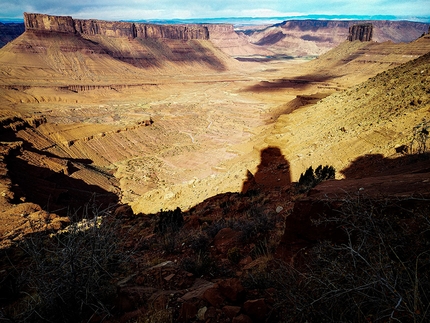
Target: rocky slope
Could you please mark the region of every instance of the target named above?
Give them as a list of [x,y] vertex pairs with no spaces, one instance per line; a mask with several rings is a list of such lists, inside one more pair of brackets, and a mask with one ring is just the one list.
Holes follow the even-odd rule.
[[[244,63],[244,68],[216,70],[170,50],[177,40],[154,41],[146,39],[144,43],[165,58],[153,73],[125,62],[124,47],[133,54],[139,40],[103,35],[83,36],[79,33],[32,30],[3,48],[0,53],[2,79],[0,117],[0,231],[2,245],[0,261],[0,315],[18,322],[43,317],[52,321],[62,321],[79,314],[81,320],[124,322],[132,320],[194,322],[277,322],[287,317],[294,321],[318,321],[320,310],[330,310],[332,298],[315,310],[320,297],[315,295],[303,312],[298,306],[314,295],[316,288],[302,293],[304,278],[323,278],[308,285],[314,286],[333,274],[340,253],[335,249],[335,258],[311,269],[309,277],[299,271],[297,252],[302,250],[303,259],[322,260],[317,256],[309,259],[320,239],[334,238],[340,230],[317,230],[311,221],[331,202],[330,210],[346,202],[345,196],[358,203],[366,193],[380,205],[379,192],[395,202],[405,198],[412,201],[393,208],[388,203],[388,215],[396,214],[395,223],[404,230],[394,242],[420,248],[412,267],[416,268],[417,261],[428,261],[428,221],[418,222],[410,217],[419,211],[428,214],[429,180],[428,159],[403,157],[404,145],[409,146],[413,127],[429,120],[430,35],[407,44],[348,41],[311,62],[293,62]],[[96,285],[100,282],[99,269],[88,279],[88,269],[104,265],[88,266],[89,257],[75,258],[87,250],[116,257],[121,263],[106,267],[110,279],[98,290],[109,293],[77,307],[61,301],[69,291],[75,303],[78,289],[88,296],[94,286],[90,285],[61,288],[58,303],[30,300],[22,295],[47,295],[38,287],[52,281],[61,282],[71,267],[73,276]],[[295,193],[294,183],[307,168],[318,164],[335,166],[340,181],[327,181],[305,195]],[[88,213],[88,220],[78,224],[78,234],[62,231],[69,223],[69,213]],[[68,238],[82,237],[96,233],[97,248],[87,248],[90,244],[63,245]],[[381,295],[386,298],[389,314],[398,303],[398,293],[388,287]],[[354,261],[342,261],[337,268],[346,269],[337,278],[366,273],[360,266],[356,271],[349,270]],[[376,279],[389,268],[405,265],[390,253],[386,258],[392,260],[388,266],[376,271]],[[84,269],[75,271],[62,257],[70,254]],[[404,314],[425,321],[425,310]],[[41,250],[57,255],[37,262]],[[27,249],[12,247],[27,238]],[[66,18],[55,28],[68,29],[69,23]],[[103,215],[107,221],[91,222],[94,215]],[[36,259],[27,258],[23,250],[33,251]],[[46,241],[39,232],[54,233]],[[191,40],[192,45],[205,44],[206,40]],[[414,295],[416,280],[411,288],[405,295]],[[273,259],[280,256],[289,261],[285,263]],[[330,268],[319,277],[312,274]],[[52,296],[52,284],[48,284],[48,296]],[[415,254],[406,249],[401,256]],[[118,201],[127,204],[117,208]],[[427,223],[422,233],[417,230]],[[423,270],[420,279],[429,271]]]
[[[395,147],[408,143],[412,134],[412,128],[424,119],[429,119],[428,110],[429,100],[427,84],[429,79],[429,55],[426,54],[411,62],[383,72],[361,84],[327,97],[308,109],[298,109],[287,115],[283,115],[278,119],[273,134],[266,139],[267,145],[280,145],[283,153],[292,166],[292,180],[297,180],[300,174],[310,165],[331,164],[337,169],[343,169],[356,158],[368,154],[381,154],[385,156],[390,156],[396,154]],[[364,72],[361,58],[367,55],[372,56],[370,52],[375,45],[370,43],[366,50],[366,43],[359,43],[355,44],[364,50],[363,55],[356,56],[358,61],[341,60],[336,62],[336,56],[346,48],[342,46],[320,58],[334,64],[333,68],[328,71],[327,78],[338,69],[339,74],[345,68]],[[425,48],[430,42],[430,37],[427,35],[416,42],[414,46]],[[388,63],[386,68],[397,66],[396,64]],[[382,54],[381,58],[390,60],[388,52],[386,57]],[[355,56],[342,54],[342,58]]]
[[[117,60],[93,42],[107,41],[120,52],[121,46],[136,41],[95,35],[92,42],[77,34],[32,31],[25,34],[1,50],[0,57],[3,74],[1,94],[5,106],[14,105],[26,116],[44,115],[48,122],[37,127],[36,134],[24,134],[27,141],[44,137],[55,144],[46,146],[50,154],[64,158],[92,161],[95,165],[115,174],[120,183],[122,201],[131,204],[136,211],[154,212],[162,208],[188,208],[204,199],[222,192],[240,190],[248,170],[255,172],[260,152],[268,146],[279,146],[291,166],[291,179],[295,180],[310,165],[331,163],[338,169],[345,168],[350,160],[373,149],[376,153],[391,154],[395,146],[404,144],[404,137],[382,137],[392,142],[375,147],[370,139],[357,144],[356,127],[347,123],[344,114],[327,113],[336,119],[324,121],[326,116],[317,117],[318,125],[311,124],[317,119],[309,119],[310,109],[300,107],[315,103],[333,92],[342,90],[389,68],[394,67],[429,51],[429,40],[427,36],[409,44],[382,44],[371,42],[347,42],[318,59],[299,66],[295,63],[257,64],[244,63],[248,71],[229,69],[221,73],[198,63],[187,54],[184,62],[163,60],[164,66],[153,70],[138,68],[123,61]],[[398,125],[406,133],[416,120],[416,116],[411,114]],[[372,134],[384,133],[385,129],[375,119],[370,130]],[[162,55],[168,56],[169,43],[156,45]],[[350,99],[337,100],[327,97],[334,109]],[[152,127],[145,127],[145,120],[154,120]],[[333,154],[326,155],[326,146],[333,150]],[[329,128],[333,130],[326,137],[321,137]],[[270,126],[280,114],[273,131]],[[190,74],[176,74],[182,68]],[[303,128],[303,119],[311,125]],[[17,56],[22,67],[17,69]],[[75,174],[85,174],[86,170]]]
[[[175,69],[182,72],[200,70],[224,71],[234,62],[208,40],[208,28],[201,26],[180,26],[138,25],[131,23],[120,23],[89,20],[75,20],[70,17],[61,17],[36,14],[25,14],[25,22],[27,31],[4,48],[0,53],[1,68],[4,77],[0,82],[5,85],[19,85],[23,83],[31,83],[40,86],[50,86],[53,82],[56,86],[77,84],[84,86],[96,83],[121,86],[116,80],[120,74],[127,84],[142,84],[149,81],[142,81],[141,73],[143,68],[146,75],[158,76],[162,70]],[[31,68],[27,66],[31,59]]]

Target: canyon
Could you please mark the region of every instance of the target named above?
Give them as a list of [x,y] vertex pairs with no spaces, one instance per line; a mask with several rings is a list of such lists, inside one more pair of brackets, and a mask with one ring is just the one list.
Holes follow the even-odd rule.
[[[373,198],[385,197],[395,199],[418,194],[424,200],[430,196],[428,161],[405,156],[405,149],[416,149],[411,140],[414,127],[427,125],[430,110],[430,37],[427,24],[409,22],[311,21],[287,21],[279,25],[236,29],[231,25],[163,25],[78,19],[25,13],[25,32],[0,48],[0,232],[2,249],[11,248],[30,233],[63,230],[88,202],[124,219],[120,231],[126,246],[140,248],[136,263],[150,262],[144,257],[166,257],[166,266],[151,266],[118,285],[122,313],[132,313],[135,307],[126,302],[139,303],[149,291],[134,288],[160,275],[161,287],[148,298],[158,295],[169,305],[169,296],[165,293],[177,279],[174,288],[182,287],[173,303],[184,312],[182,321],[187,321],[186,306],[190,306],[194,318],[202,301],[216,314],[206,319],[213,322],[235,310],[231,317],[250,316],[257,322],[268,314],[254,313],[250,305],[238,304],[224,289],[240,289],[235,278],[205,283],[204,294],[196,276],[176,268],[181,256],[194,252],[187,242],[181,244],[180,256],[150,249],[157,243],[156,221],[164,215],[174,215],[178,208],[185,218],[184,235],[199,235],[207,228],[233,215],[240,219],[253,219],[256,211],[273,216],[276,223],[267,232],[255,234],[269,241],[268,232],[279,240],[278,256],[292,260],[300,250],[308,248],[324,235],[310,228],[310,216],[325,208],[324,200],[330,196],[333,205],[339,206],[345,198],[366,192]],[[221,264],[231,261],[234,248],[242,247],[243,255],[233,266],[237,276],[258,268],[262,257],[250,256],[257,243],[238,244],[239,229],[226,227],[211,238],[211,249]],[[306,194],[293,195],[295,185],[308,166],[331,165],[336,169],[336,180],[324,182]],[[416,201],[414,208],[426,208]],[[221,304],[236,308],[220,309]],[[195,296],[200,303],[191,303]],[[271,298],[265,294],[265,303]]]
[[[73,172],[65,170],[72,177],[91,185],[96,184],[108,192],[115,192],[121,202],[130,204],[136,212],[155,212],[161,209],[180,207],[186,209],[215,194],[240,190],[248,170],[255,173],[259,153],[268,145],[279,146],[291,166],[292,180],[296,180],[307,166],[318,163],[329,163],[342,170],[353,158],[369,152],[390,154],[394,146],[403,144],[409,123],[403,122],[388,130],[388,124],[367,122],[359,130],[354,126],[345,124],[346,116],[342,113],[328,124],[319,122],[325,130],[317,130],[314,138],[308,137],[318,126],[299,127],[307,117],[304,107],[321,100],[320,104],[337,106],[344,101],[331,94],[349,88],[379,73],[418,57],[428,51],[428,35],[410,43],[370,42],[369,24],[351,25],[351,35],[366,34],[365,41],[345,41],[335,49],[305,64],[301,59],[269,62],[243,62],[236,60],[214,44],[232,44],[232,26],[152,26],[132,23],[76,20],[70,17],[59,17],[36,14],[25,14],[26,32],[3,48],[0,54],[1,66],[2,124],[9,125],[7,132],[33,149],[16,157],[27,161],[33,166],[44,167],[49,159],[63,160],[53,172],[72,164]],[[14,189],[14,201],[32,196],[35,203],[45,205],[47,196],[35,197],[37,189]],[[353,128],[338,138],[336,128]],[[375,141],[384,133],[390,134],[379,145]],[[301,22],[299,28],[309,31],[309,22]],[[351,108],[348,119],[357,118],[354,111],[362,111]],[[338,28],[340,23],[326,23],[326,28]],[[328,148],[333,152],[329,157],[324,153]],[[28,120],[43,120],[33,125]],[[374,26],[373,37],[378,33]],[[252,43],[245,50],[252,50]],[[351,24],[342,23],[343,28]]]

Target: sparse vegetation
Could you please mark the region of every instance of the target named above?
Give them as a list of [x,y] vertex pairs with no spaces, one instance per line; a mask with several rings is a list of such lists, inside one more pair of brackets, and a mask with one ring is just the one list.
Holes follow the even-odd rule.
[[181,262],[181,267],[188,272],[192,273],[198,277],[205,275],[212,275],[218,270],[217,266],[209,253],[205,252],[199,252],[194,255],[184,258]]
[[[328,224],[343,230],[344,236],[343,241],[320,241],[306,251],[294,266],[283,262],[275,261],[261,270],[255,270],[247,275],[244,283],[250,288],[276,288],[278,295],[277,311],[274,311],[273,322],[428,322],[430,318],[430,252],[428,247],[430,239],[430,221],[428,217],[428,201],[422,200],[427,207],[420,208],[420,200],[411,198],[395,202],[391,201],[374,201],[366,199],[355,199],[345,200],[342,208],[329,216],[320,218],[314,225]],[[415,205],[415,209],[410,209],[407,205]]]
[[335,179],[335,170],[333,166],[326,165],[326,166],[319,165],[314,171],[311,165],[304,173],[301,174],[298,182],[296,187],[301,194],[308,191],[324,180]]
[[427,143],[429,139],[430,123],[430,121],[424,120],[422,122],[418,124],[413,128],[413,132],[412,139],[409,146],[409,152],[411,153],[422,154],[426,152],[428,148]]
[[21,247],[29,261],[18,277],[21,293],[26,295],[16,307],[4,309],[3,314],[6,320],[13,322],[76,322],[93,317],[100,321],[111,315],[116,288],[113,279],[130,268],[129,257],[122,249],[117,230],[117,222],[107,218],[110,214],[108,209],[101,210],[94,206],[87,206],[83,212],[83,219],[72,224],[65,229],[48,236],[44,233],[36,233],[22,241]]
[[178,207],[174,210],[169,210],[165,211],[161,210],[159,214],[158,220],[154,231],[164,233],[168,231],[178,231],[181,227],[182,226],[184,221],[181,209]]

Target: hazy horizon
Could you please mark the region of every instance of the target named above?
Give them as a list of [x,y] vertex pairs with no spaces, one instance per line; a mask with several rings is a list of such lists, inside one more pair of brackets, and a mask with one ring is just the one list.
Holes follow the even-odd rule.
[[[168,24],[183,23],[228,23],[239,26],[244,25],[271,24],[280,23],[287,20],[303,20],[307,19],[324,20],[385,20],[398,21],[405,20],[415,22],[430,23],[430,16],[404,16],[382,15],[332,15],[308,14],[307,15],[293,16],[254,17],[225,17],[203,18],[178,18],[130,19],[120,19],[116,21],[141,22],[154,23],[164,23]],[[19,18],[0,17],[0,23],[23,23],[24,21],[23,16]],[[83,18],[86,19],[95,19],[111,21],[115,21],[111,19],[91,18]],[[34,13],[47,14],[44,12],[31,12]],[[82,17],[71,16],[74,18],[78,19]]]
[[60,2],[53,0],[23,0],[19,1],[13,0],[3,0],[0,15],[0,21],[21,21],[23,12],[42,13],[51,15],[68,16],[81,19],[95,19],[115,21],[158,20],[191,20],[218,19],[249,18],[261,19],[278,17],[287,18],[300,18],[304,16],[319,16],[336,17],[360,16],[372,17],[383,16],[394,17],[394,20],[408,18],[413,21],[430,18],[430,8],[428,0],[414,0],[410,1],[396,0],[364,0],[358,4],[351,0],[327,0],[323,2],[315,0],[290,1],[268,0],[263,2],[251,0],[213,0],[209,2],[198,0],[137,0],[126,2],[119,0],[94,0],[90,2],[83,0],[77,0],[70,2]]

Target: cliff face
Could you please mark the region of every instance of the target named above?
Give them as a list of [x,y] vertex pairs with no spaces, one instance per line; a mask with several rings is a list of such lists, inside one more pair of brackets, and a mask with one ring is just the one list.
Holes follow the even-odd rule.
[[375,42],[382,43],[388,41],[395,43],[406,42],[410,42],[415,40],[427,32],[429,24],[419,22],[401,21],[384,21],[380,20],[364,21],[357,20],[353,21],[331,20],[289,20],[282,23],[271,26],[264,29],[242,29],[242,33],[247,36],[248,41],[272,51],[277,54],[296,56],[320,55],[337,46],[347,40],[358,40],[367,41],[371,40]]
[[255,45],[250,43],[247,37],[241,34],[236,33],[232,24],[207,24],[203,25],[208,29],[210,37],[210,41],[217,47],[229,55],[237,56],[244,55],[264,55],[264,56],[273,54],[272,52],[267,50],[263,47]]
[[24,13],[25,30],[33,30],[48,31],[72,33],[76,33],[89,36],[100,35],[112,37],[127,38],[132,39],[136,38],[147,39],[168,39],[185,40],[196,39],[205,40],[209,39],[209,32],[206,26],[194,25],[159,25],[124,22],[116,22],[97,20],[88,20],[74,19],[68,16],[51,16],[43,14]]
[[349,33],[348,40],[351,41],[359,40],[360,41],[370,41],[372,40],[373,32],[373,25],[369,23],[365,24],[360,24],[354,25],[349,27]]
[[60,32],[75,33],[76,31],[72,17],[68,16],[52,16],[41,14],[28,13],[24,13],[24,20],[25,30],[32,30],[51,31]]

